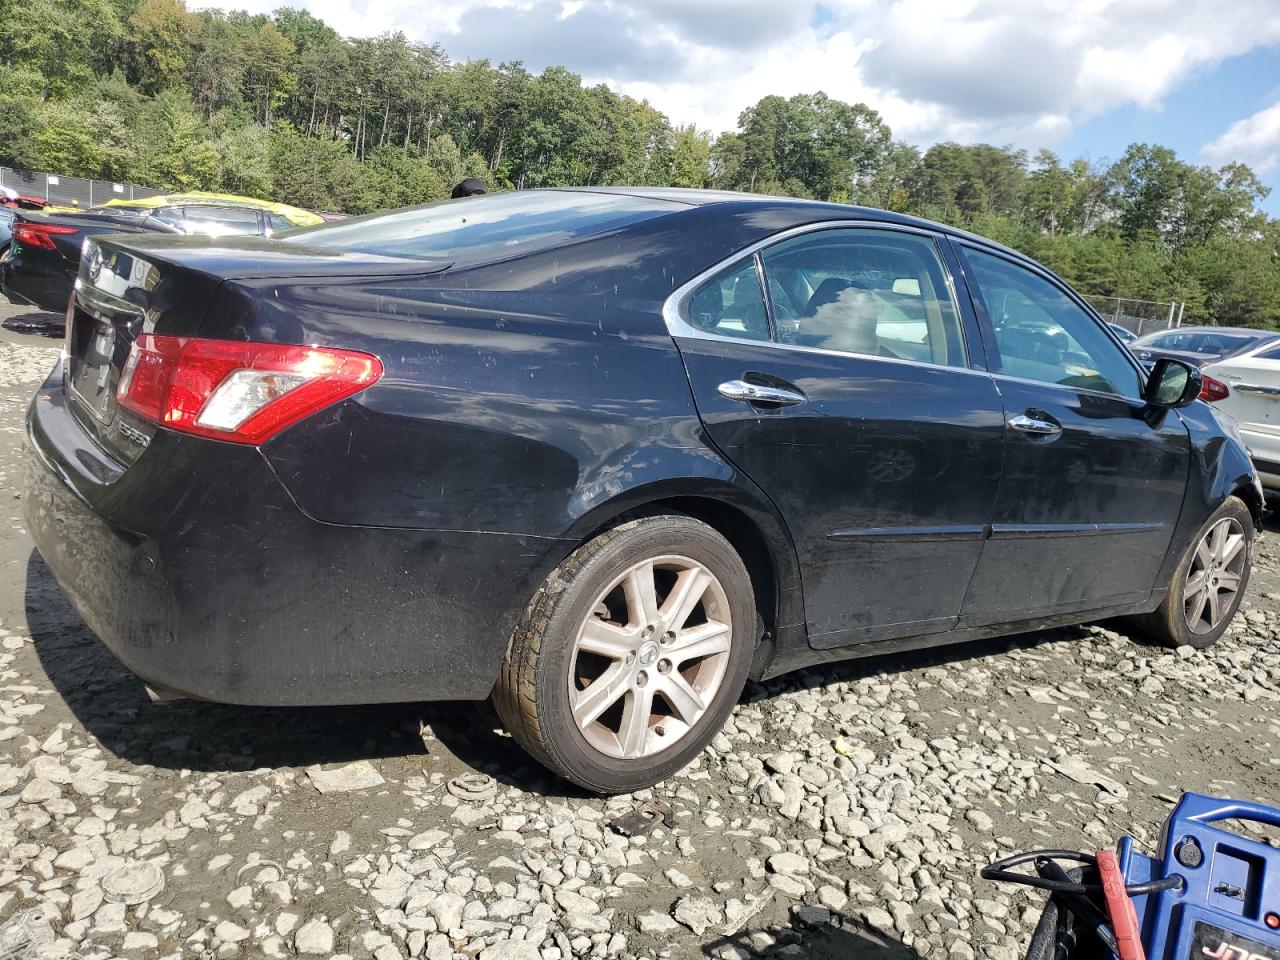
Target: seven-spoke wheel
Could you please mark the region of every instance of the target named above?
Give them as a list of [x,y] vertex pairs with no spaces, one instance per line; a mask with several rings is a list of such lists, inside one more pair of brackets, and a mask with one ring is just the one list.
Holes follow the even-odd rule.
[[609,756],[627,759],[642,758],[669,748],[698,723],[720,687],[728,661],[733,621],[723,586],[707,568],[684,556],[663,556],[636,563],[601,593],[578,633],[568,678],[573,715],[580,731],[592,746]]
[[598,792],[622,792],[652,785],[689,763],[714,735],[742,691],[756,638],[757,618],[750,576],[732,546],[713,528],[686,516],[652,516],[624,523],[577,549],[550,577],[535,596],[516,631],[493,699],[507,729],[533,756],[568,779]]
[[1214,643],[1226,630],[1239,606],[1247,586],[1251,568],[1255,527],[1253,515],[1243,501],[1232,495],[1215,511],[1196,534],[1173,574],[1163,601],[1154,612],[1131,619],[1132,623],[1153,640],[1169,646],[1187,645],[1202,648]]
[[1213,524],[1197,545],[1187,575],[1183,592],[1185,617],[1188,628],[1195,634],[1207,634],[1220,624],[1229,611],[1234,611],[1235,596],[1239,590],[1247,557],[1245,533],[1239,520],[1234,517],[1224,517]]

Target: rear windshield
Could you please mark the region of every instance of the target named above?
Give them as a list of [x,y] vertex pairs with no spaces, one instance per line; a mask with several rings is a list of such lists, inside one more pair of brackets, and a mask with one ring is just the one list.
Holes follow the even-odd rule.
[[475,261],[527,253],[684,209],[685,204],[638,196],[567,191],[514,191],[505,193],[445,201],[429,205],[358,217],[291,232],[281,240],[327,249],[434,260]]

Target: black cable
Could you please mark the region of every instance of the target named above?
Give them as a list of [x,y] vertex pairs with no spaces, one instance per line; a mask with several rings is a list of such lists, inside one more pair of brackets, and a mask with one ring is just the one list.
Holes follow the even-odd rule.
[[[1093,855],[1076,851],[1060,850],[1038,850],[1018,854],[996,861],[980,870],[982,879],[1018,884],[1048,891],[1069,894],[1086,894],[1101,893],[1102,885],[1059,881],[1022,873],[1014,873],[1011,868],[1040,859],[1065,860],[1090,865],[1096,865],[1096,859]],[[1129,896],[1137,896],[1183,887],[1183,879],[1177,875],[1125,886]]]

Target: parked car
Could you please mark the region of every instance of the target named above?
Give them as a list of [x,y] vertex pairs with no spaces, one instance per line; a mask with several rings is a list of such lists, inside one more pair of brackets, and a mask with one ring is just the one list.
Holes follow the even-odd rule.
[[38,210],[47,205],[47,201],[43,198],[21,195],[11,187],[0,186],[0,207]]
[[1271,342],[1250,352],[1235,355],[1202,368],[1207,379],[1218,383],[1214,405],[1234,418],[1264,487],[1269,493],[1280,493],[1280,342]]
[[14,211],[10,208],[4,206],[0,206],[0,259],[3,259],[7,254],[11,241],[12,227],[15,216]]
[[1137,335],[1126,328],[1116,323],[1108,322],[1108,326],[1117,337],[1126,345],[1130,344],[1137,339]]
[[[340,704],[490,697],[515,739],[551,769],[595,792],[632,791],[671,775],[703,750],[739,697],[745,682],[818,662],[1131,614],[1159,642],[1208,646],[1227,628],[1247,583],[1263,495],[1242,443],[1198,397],[1199,370],[1163,359],[1148,376],[1078,296],[1053,274],[1010,250],[933,223],[864,208],[717,192],[622,188],[510,192],[343,220],[278,238],[136,235],[89,238],[71,311],[66,352],[30,405],[26,523],[49,568],[90,626],[155,695],[248,704]],[[1026,342],[1048,319],[1052,344],[1033,352]]]
[[1148,365],[1161,357],[1180,359],[1198,366],[1251,350],[1270,342],[1280,343],[1280,333],[1250,328],[1201,326],[1197,327],[1184,327],[1150,333],[1136,339],[1129,347],[1141,361]]
[[211,236],[246,234],[262,236],[324,222],[317,214],[285,205],[228,195],[194,192],[131,200],[115,200],[83,211],[62,207],[19,214],[15,221],[12,256],[0,264],[0,291],[12,300],[59,313],[65,312],[79,264],[82,245],[87,238],[101,234],[149,232]]

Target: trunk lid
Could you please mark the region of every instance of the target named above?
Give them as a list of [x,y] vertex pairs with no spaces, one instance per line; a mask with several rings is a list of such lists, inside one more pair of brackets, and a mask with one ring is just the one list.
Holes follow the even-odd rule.
[[134,341],[143,333],[196,337],[219,287],[228,280],[255,278],[324,278],[423,275],[445,270],[450,264],[375,255],[343,253],[255,237],[210,238],[147,234],[104,236],[85,240],[76,287],[67,315],[64,376],[74,417],[102,448],[126,467],[148,447],[157,426],[118,406],[116,392]]

